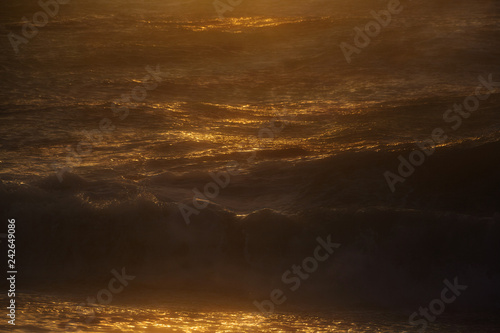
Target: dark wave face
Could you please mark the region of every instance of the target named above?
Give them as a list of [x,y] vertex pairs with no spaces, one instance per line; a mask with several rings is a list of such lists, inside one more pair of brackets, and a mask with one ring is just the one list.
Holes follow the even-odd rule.
[[[409,330],[408,315],[440,294],[444,280],[457,277],[469,287],[448,309],[449,314],[498,311],[499,281],[498,259],[500,183],[500,1],[491,0],[466,1],[394,0],[244,0],[228,7],[206,0],[74,1],[43,9],[35,0],[0,4],[0,218],[18,220],[18,258],[23,266],[19,277],[27,291],[75,295],[78,288],[93,290],[109,280],[110,269],[125,267],[137,277],[129,293],[136,297],[149,295],[164,306],[168,295],[214,294],[234,297],[255,309],[252,302],[269,298],[269,292],[283,284],[282,273],[311,254],[321,236],[342,245],[282,307],[307,314],[309,308],[402,310],[404,325],[383,326],[390,320],[378,314],[358,332]],[[496,325],[471,326],[464,320],[455,331],[494,332]],[[266,330],[296,328],[293,317],[271,321]],[[318,331],[355,329],[344,325],[315,324],[311,318],[303,320]],[[427,332],[455,332],[445,319]],[[48,22],[27,26],[38,12],[45,11]],[[65,311],[61,300],[51,313]],[[37,328],[36,310],[28,312]],[[44,298],[29,304],[52,303]],[[234,331],[252,330],[243,324]],[[190,313],[182,315],[193,326]],[[229,321],[224,313],[216,320]],[[65,331],[52,322],[54,331]]]

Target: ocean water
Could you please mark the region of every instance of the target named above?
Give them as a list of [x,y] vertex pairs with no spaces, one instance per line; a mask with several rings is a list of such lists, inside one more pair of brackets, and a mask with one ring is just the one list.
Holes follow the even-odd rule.
[[[444,279],[458,278],[469,287],[426,332],[494,332],[498,325],[476,319],[463,322],[461,313],[498,311],[499,279],[500,119],[500,2],[492,0],[468,1],[401,0],[401,11],[347,62],[340,43],[355,45],[355,28],[374,20],[371,11],[387,10],[389,1],[362,0],[244,1],[219,17],[212,1],[108,0],[60,4],[58,13],[16,52],[8,37],[11,32],[22,36],[23,15],[29,19],[41,9],[34,0],[2,5],[0,32],[0,218],[16,218],[20,288],[26,301],[18,320],[20,332],[65,331],[67,322],[80,323],[85,331],[210,332],[272,331],[281,332],[404,332],[416,329],[408,324],[408,315],[440,295]],[[341,246],[271,317],[263,318],[252,302],[269,298],[270,291],[282,286],[282,273],[314,252],[318,237],[329,237]],[[84,324],[75,308],[82,287],[92,296],[108,284],[111,270],[124,267],[136,278],[122,294],[154,296],[154,302],[119,301],[106,305],[98,323]],[[420,154],[425,160],[392,189],[385,176],[387,171],[397,175],[401,156],[408,161],[421,142],[427,142],[437,128],[447,137]],[[242,309],[196,308],[206,291],[232,296],[244,305]],[[489,97],[478,101],[477,110],[465,116],[445,112],[467,100],[478,88]],[[171,293],[201,291],[181,306],[167,297]],[[324,312],[308,311],[313,304]]]
[[[19,297],[24,302],[21,312],[22,324],[16,326],[16,331],[23,332],[142,332],[160,333],[175,332],[319,332],[360,333],[380,332],[403,333],[415,332],[404,321],[404,313],[398,312],[390,313],[372,310],[359,311],[297,311],[264,316],[249,309],[240,303],[232,301],[231,309],[219,303],[192,303],[185,298],[156,300],[146,305],[117,304],[88,308],[78,308],[79,300],[65,297],[45,296],[34,294]],[[470,314],[466,316],[450,315],[446,316],[428,328],[426,332],[464,332],[492,333],[496,331],[490,316]],[[0,329],[6,329],[7,325],[0,325]]]

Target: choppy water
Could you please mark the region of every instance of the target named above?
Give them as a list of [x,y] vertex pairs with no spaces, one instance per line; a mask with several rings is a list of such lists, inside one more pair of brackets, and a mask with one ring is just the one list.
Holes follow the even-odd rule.
[[[98,284],[112,268],[125,266],[138,276],[138,285],[156,290],[206,283],[214,288],[224,286],[237,295],[252,291],[261,296],[273,289],[285,269],[311,253],[316,237],[330,234],[343,246],[337,257],[320,269],[317,279],[302,291],[303,296],[329,303],[418,308],[435,297],[444,278],[462,277],[472,287],[456,309],[497,306],[499,273],[494,254],[498,253],[500,180],[500,122],[498,86],[456,130],[443,120],[443,113],[475,92],[481,77],[500,81],[500,14],[498,1],[400,1],[404,9],[348,64],[339,46],[341,42],[353,43],[354,29],[374,19],[369,12],[387,9],[387,1],[245,1],[220,20],[211,1],[106,1],[73,2],[60,7],[59,13],[15,54],[7,36],[10,32],[21,33],[23,16],[29,17],[41,9],[33,2],[2,3],[0,69],[0,217],[19,220],[19,258],[25,264],[23,278],[30,287],[48,284]],[[162,315],[162,310],[137,307],[131,310],[116,305],[95,329],[129,330],[130,320],[144,328],[154,322],[178,330],[189,326],[220,327],[230,322],[237,332],[254,322],[254,314],[225,312],[176,314],[183,323]],[[366,321],[367,313],[351,314],[354,319],[299,319],[292,314],[265,321],[267,331],[291,330],[329,331],[372,332],[393,332],[393,321]],[[399,155],[407,156],[439,126],[449,136],[393,194],[383,176],[385,171],[397,172]],[[186,223],[178,204],[194,207],[193,197],[213,180],[209,173],[225,171],[228,162],[237,166],[226,187],[199,202],[210,203]],[[25,315],[37,318],[37,304],[43,304],[48,325],[56,325],[53,317],[69,304],[36,297]],[[27,330],[42,330],[34,318]],[[460,332],[436,325],[436,332]]]
[[[391,313],[375,311],[344,311],[289,313],[283,313],[267,316],[246,309],[228,310],[217,309],[221,304],[201,305],[183,301],[173,304],[172,300],[163,301],[161,306],[113,305],[97,307],[78,307],[79,300],[70,300],[53,296],[22,295],[23,307],[18,313],[21,323],[15,327],[18,332],[74,332],[78,331],[105,332],[156,332],[160,333],[173,332],[327,332],[350,333],[370,333],[374,332],[395,333],[413,332],[415,330],[405,322],[404,314],[395,312]],[[488,317],[477,315],[466,316],[445,316],[440,322],[431,324],[426,332],[472,332],[482,333],[497,332]]]
[[[498,74],[498,8],[496,1],[484,1],[470,5],[463,1],[453,5],[443,0],[433,5],[427,1],[404,2],[403,9],[372,43],[348,65],[339,47],[340,42],[353,43],[353,28],[371,21],[370,10],[383,10],[388,6],[382,1],[367,1],[345,8],[345,2],[316,1],[300,4],[295,2],[277,7],[276,1],[266,6],[263,2],[238,6],[226,20],[216,19],[214,7],[204,2],[183,4],[155,1],[132,5],[118,0],[61,6],[60,12],[27,44],[20,45],[16,56],[5,37],[2,53],[2,125],[2,169],[21,178],[49,174],[59,167],[70,167],[75,174],[109,179],[146,178],[166,171],[179,173],[220,167],[221,163],[256,149],[263,152],[259,162],[285,157],[291,160],[321,158],[346,150],[386,151],[413,145],[416,138],[428,137],[430,130],[443,124],[442,115],[451,104],[460,102],[476,88],[478,75]],[[469,122],[467,130],[456,131],[446,145],[475,141],[498,140],[498,115],[486,101],[480,114]],[[146,67],[159,68],[165,78],[139,102],[119,103],[131,109],[125,120],[119,118],[123,113],[113,113],[111,105],[145,83]],[[88,141],[83,132],[98,129],[103,118],[109,118],[116,129],[102,138],[95,138],[90,156],[73,157],[65,148],[77,149],[78,143]],[[274,140],[251,141],[247,137],[255,136],[275,118],[287,121]],[[16,20],[20,7],[6,5],[4,32],[20,32],[22,24]],[[22,7],[26,16],[38,7]]]

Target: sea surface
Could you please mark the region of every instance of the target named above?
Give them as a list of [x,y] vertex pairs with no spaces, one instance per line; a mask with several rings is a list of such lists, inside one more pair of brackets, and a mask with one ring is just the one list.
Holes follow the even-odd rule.
[[[69,321],[91,332],[411,332],[408,316],[440,295],[444,279],[457,278],[469,287],[426,332],[494,332],[498,325],[482,320],[468,320],[461,313],[485,313],[500,308],[500,271],[498,263],[500,227],[500,2],[492,0],[464,1],[401,0],[401,11],[347,62],[340,43],[355,45],[355,29],[374,20],[371,11],[387,10],[388,1],[298,0],[244,1],[219,17],[212,1],[126,0],[70,1],[16,51],[8,37],[11,32],[22,36],[23,20],[42,10],[36,2],[24,0],[0,5],[0,218],[16,218],[21,309],[16,329],[22,332],[64,332]],[[271,317],[263,317],[251,303],[267,299],[274,288],[287,288],[281,280],[282,273],[314,252],[318,236],[342,244],[285,303]],[[105,307],[97,323],[85,324],[74,306],[86,298],[76,293],[82,288],[92,295],[108,285],[111,270],[125,268],[137,278],[123,292],[124,297],[151,295],[155,301],[115,301]],[[438,129],[447,138],[429,147],[420,166],[391,189],[386,173],[397,175],[400,164]],[[447,111],[462,103],[482,85],[481,92],[490,95],[469,115],[450,121],[443,118]],[[232,310],[197,306],[207,291],[237,299]],[[167,297],[172,290],[179,294],[202,290],[181,306]],[[482,81],[498,82],[488,90]]]
[[[394,333],[404,333],[415,332],[404,320],[405,313],[369,310],[333,311],[296,311],[264,316],[247,308],[242,304],[232,302],[231,309],[212,299],[210,303],[189,302],[186,298],[177,299],[173,298],[151,301],[147,304],[137,305],[137,301],[132,305],[126,303],[86,308],[78,306],[79,300],[65,297],[45,296],[38,294],[23,294],[20,298],[23,302],[22,310],[18,314],[20,323],[16,325],[15,331],[28,333],[41,332],[138,332],[143,333],[200,332],[316,332],[359,333],[387,332]],[[494,324],[499,324],[487,316],[475,314],[467,315],[445,315],[439,322],[432,324],[424,331],[434,333],[465,333],[469,332],[484,333],[497,333]],[[9,331],[7,325],[0,325],[2,331]]]

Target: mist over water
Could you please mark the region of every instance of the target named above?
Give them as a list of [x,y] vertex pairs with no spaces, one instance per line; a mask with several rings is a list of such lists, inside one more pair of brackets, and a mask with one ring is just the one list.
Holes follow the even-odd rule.
[[[23,18],[42,10],[34,0],[1,5],[0,24],[0,217],[19,219],[19,251],[26,291],[45,291],[33,304],[46,304],[49,318],[67,304],[44,297],[63,285],[68,290],[84,285],[93,294],[108,282],[110,269],[125,267],[136,277],[128,293],[144,297],[138,304],[152,301],[143,295],[155,295],[155,303],[135,312],[137,322],[150,320],[166,298],[188,291],[203,299],[206,292],[231,297],[252,307],[253,300],[269,298],[269,291],[280,286],[283,272],[313,252],[317,236],[329,236],[342,246],[282,308],[307,313],[307,307],[402,309],[409,313],[438,296],[443,279],[457,276],[471,287],[450,311],[484,311],[498,308],[498,254],[500,179],[499,171],[500,125],[498,82],[487,97],[469,117],[449,122],[442,118],[445,113],[474,93],[484,80],[500,81],[500,2],[491,0],[469,1],[401,0],[402,10],[348,62],[339,44],[355,44],[355,28],[374,20],[373,13],[388,9],[388,1],[301,0],[244,1],[220,18],[212,1],[111,0],[107,1],[73,1],[60,7],[58,13],[16,52],[7,35],[12,32],[22,35]],[[384,175],[387,170],[398,174],[399,156],[406,158],[438,128],[448,137],[392,192]],[[227,170],[228,162],[236,169],[213,197],[207,196],[205,186]],[[378,313],[359,332],[380,326],[381,331],[405,330]],[[315,331],[353,328],[302,318]],[[203,210],[195,207],[196,189],[205,194]],[[283,320],[293,327],[294,316],[269,322],[268,331]],[[446,320],[433,331],[455,332]],[[178,204],[198,210],[187,219]],[[212,318],[208,314],[202,320],[228,320],[224,311]],[[180,316],[192,326],[190,310]],[[36,327],[36,311],[26,310]],[[120,307],[113,312],[125,322]],[[488,332],[486,327],[476,327],[475,332]],[[101,130],[103,118],[109,130]]]

